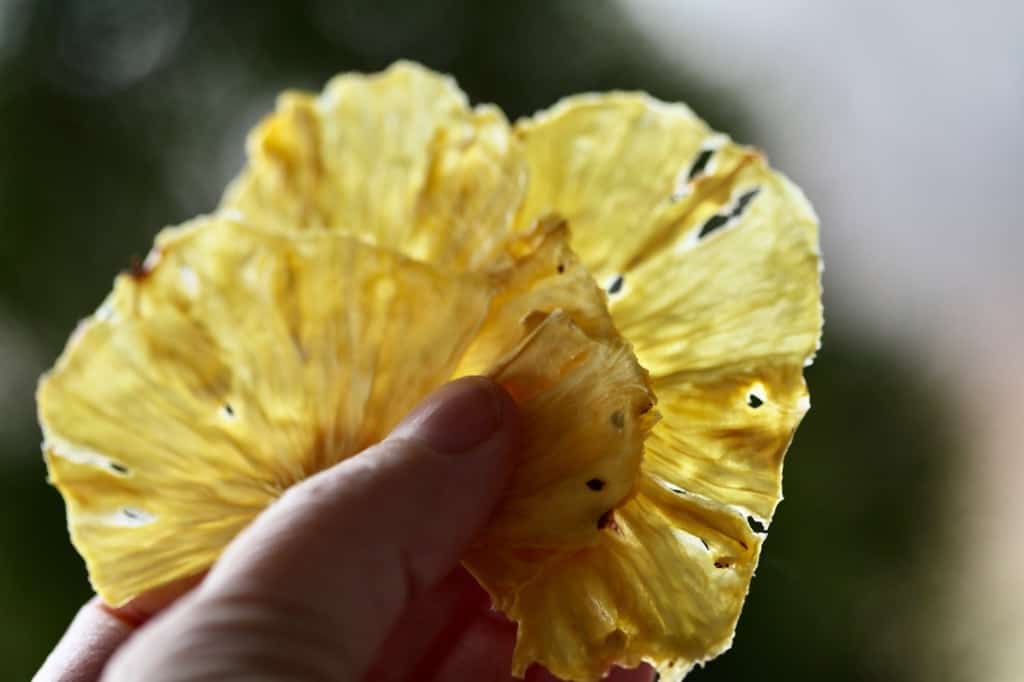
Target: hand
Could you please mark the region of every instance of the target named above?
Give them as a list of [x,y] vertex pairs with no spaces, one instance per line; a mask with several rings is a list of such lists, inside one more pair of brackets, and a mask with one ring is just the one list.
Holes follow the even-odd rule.
[[[120,609],[111,609],[95,598],[84,606],[37,675],[39,682],[151,681],[250,680],[302,682],[374,680],[506,681],[509,673],[515,626],[489,610],[489,598],[459,566],[458,558],[477,531],[485,524],[514,464],[520,433],[518,409],[505,391],[485,378],[473,377],[453,381],[430,396],[381,443],[291,488],[235,539],[205,577],[184,581],[144,595]],[[650,682],[654,672],[647,669],[614,672],[609,677],[616,682]],[[526,677],[533,682],[554,679],[535,666]]]

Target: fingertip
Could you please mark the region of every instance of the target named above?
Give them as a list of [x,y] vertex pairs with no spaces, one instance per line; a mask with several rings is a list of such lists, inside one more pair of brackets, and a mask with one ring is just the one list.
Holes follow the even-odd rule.
[[417,438],[436,451],[451,454],[459,454],[475,449],[486,441],[498,441],[511,450],[519,444],[522,427],[519,409],[509,393],[500,385],[485,376],[467,376],[452,381],[442,386],[421,402],[393,431],[390,438]]
[[133,626],[112,614],[98,597],[94,597],[80,609],[57,645],[47,658],[33,680],[37,682],[93,682],[98,679],[111,656],[133,632]]

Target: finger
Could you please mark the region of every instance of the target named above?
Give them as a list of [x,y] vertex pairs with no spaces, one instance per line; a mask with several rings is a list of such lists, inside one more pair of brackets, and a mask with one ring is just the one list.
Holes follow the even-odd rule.
[[93,682],[99,678],[104,666],[113,653],[132,634],[133,626],[116,617],[105,608],[96,596],[80,609],[66,632],[34,678],[34,682]]
[[468,680],[487,682],[520,682],[511,676],[512,660],[516,629],[513,623],[486,614],[477,618],[465,631],[458,642],[450,649],[435,670],[422,677],[416,677],[427,682],[462,682]]
[[63,636],[34,678],[35,682],[92,682],[99,679],[101,671],[114,652],[132,633],[140,625],[148,620],[198,583],[201,577],[193,577],[170,584],[136,598],[124,606],[116,609],[109,607],[96,596],[81,608]]
[[114,661],[112,679],[157,679],[152,672],[173,661],[180,679],[183,664],[199,676],[240,677],[258,665],[263,679],[360,679],[404,610],[454,568],[466,545],[487,519],[508,476],[519,439],[519,411],[506,392],[488,379],[472,377],[451,382],[422,403],[385,441],[291,488],[231,544],[199,589],[132,641]]
[[375,682],[399,682],[412,679],[428,681],[432,679],[441,659],[461,638],[463,634],[476,618],[490,610],[490,598],[469,573],[459,567],[434,588],[419,598],[406,612],[378,652],[375,662],[366,678]]
[[[648,665],[644,664],[634,669],[626,669],[615,667],[603,678],[602,682],[653,682],[657,677],[656,672]],[[562,682],[558,679],[539,666],[533,666],[528,670],[523,682]]]

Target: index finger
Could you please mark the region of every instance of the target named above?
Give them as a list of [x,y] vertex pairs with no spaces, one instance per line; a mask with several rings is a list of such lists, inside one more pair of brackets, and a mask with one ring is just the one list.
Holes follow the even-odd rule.
[[191,589],[202,580],[202,576],[195,576],[172,583],[135,598],[124,606],[116,609],[108,606],[98,597],[94,597],[80,609],[59,642],[33,678],[33,682],[95,682],[100,679],[104,667],[112,655],[135,630]]

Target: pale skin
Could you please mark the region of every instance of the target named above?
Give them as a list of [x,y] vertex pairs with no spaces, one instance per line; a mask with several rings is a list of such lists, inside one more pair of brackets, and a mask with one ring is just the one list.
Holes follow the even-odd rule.
[[[515,463],[521,428],[517,407],[505,391],[489,380],[474,376],[449,383],[422,402],[383,442],[293,487],[234,540],[208,574],[146,594],[116,610],[94,598],[82,608],[35,678],[39,682],[120,682],[124,681],[183,682],[250,680],[273,682],[379,681],[502,682],[514,680],[509,673],[516,627],[490,610],[488,596],[459,565],[459,556],[486,522]],[[652,682],[654,671],[646,669],[612,671],[609,682]],[[534,665],[525,677],[528,682],[556,679]]]

